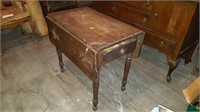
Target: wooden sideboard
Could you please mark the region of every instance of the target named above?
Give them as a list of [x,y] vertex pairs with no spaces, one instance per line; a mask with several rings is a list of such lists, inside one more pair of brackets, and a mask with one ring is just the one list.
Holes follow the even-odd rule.
[[171,74],[180,62],[181,57],[185,59],[185,63],[191,62],[191,57],[197,44],[198,44],[199,36],[199,2],[179,1],[94,1],[92,7],[92,8],[109,15],[142,30],[146,33],[145,35],[144,44],[150,47],[155,48],[166,55],[169,65],[169,69],[166,78],[168,82],[171,80]]

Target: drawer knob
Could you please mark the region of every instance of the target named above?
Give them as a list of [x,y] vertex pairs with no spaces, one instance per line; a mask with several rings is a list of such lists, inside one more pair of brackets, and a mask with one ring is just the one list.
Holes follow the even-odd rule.
[[158,16],[158,13],[154,13],[154,16]]
[[120,51],[120,53],[121,55],[125,53],[125,50],[122,48]]
[[112,12],[116,11],[116,8],[114,7],[112,7]]
[[146,6],[150,5],[150,0],[147,0],[145,3]]
[[148,22],[147,21],[147,18],[145,16],[142,21],[144,23]]
[[160,43],[161,48],[162,47],[164,46],[164,42],[162,40]]

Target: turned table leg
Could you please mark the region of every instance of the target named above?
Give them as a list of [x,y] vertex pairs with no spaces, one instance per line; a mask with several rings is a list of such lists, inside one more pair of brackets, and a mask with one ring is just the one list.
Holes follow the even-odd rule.
[[98,107],[97,106],[98,102],[98,98],[99,84],[99,73],[97,73],[97,77],[93,82],[93,110],[96,111]]
[[176,68],[180,62],[180,59],[178,59],[175,61],[170,60],[168,59],[169,68],[166,79],[168,83],[169,82],[172,80],[171,75],[171,74]]
[[56,48],[57,53],[59,61],[60,70],[62,73],[66,70],[64,70],[64,65],[62,57],[62,52],[58,49]]
[[124,70],[124,74],[122,82],[121,90],[123,91],[127,88],[125,86],[127,82],[127,79],[130,67],[132,58],[132,53],[128,53],[130,54],[127,54],[125,66]]

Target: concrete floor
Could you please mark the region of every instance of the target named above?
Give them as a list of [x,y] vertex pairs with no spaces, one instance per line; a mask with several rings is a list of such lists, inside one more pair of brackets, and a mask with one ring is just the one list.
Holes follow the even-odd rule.
[[[56,51],[54,47],[50,42],[47,37],[43,37],[37,46],[31,40],[25,44],[8,49],[1,58],[1,73],[0,77],[1,91],[0,112],[92,112],[92,83],[69,59],[64,56],[65,72],[61,73],[59,69],[58,61]],[[165,55],[164,55],[156,50],[143,45],[140,57],[132,60],[132,64],[128,79],[127,88],[124,92],[120,90],[123,73],[124,61],[125,63],[124,57],[115,60],[110,63],[104,65],[100,73],[100,79],[99,102],[97,112],[149,112],[156,106],[160,104],[176,112],[181,112],[186,111],[187,105],[188,105],[182,93],[182,90],[199,76],[199,71],[195,68],[199,58],[194,58],[192,63],[185,65],[183,59],[175,71],[174,71],[172,76],[173,80],[168,84],[165,79],[168,70],[168,66]]]

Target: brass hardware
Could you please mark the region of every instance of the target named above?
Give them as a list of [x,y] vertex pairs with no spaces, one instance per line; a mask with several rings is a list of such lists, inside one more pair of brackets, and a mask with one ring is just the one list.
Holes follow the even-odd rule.
[[154,13],[154,16],[158,16],[158,13]]
[[121,55],[125,53],[125,50],[122,48],[120,51],[120,53]]
[[146,6],[150,5],[150,0],[147,0],[145,3]]
[[112,7],[112,12],[116,11],[116,8],[114,7]]
[[92,30],[96,28],[92,26],[88,28],[90,28]]
[[144,23],[148,22],[147,21],[147,18],[145,16],[142,21]]
[[161,48],[162,47],[164,46],[164,42],[162,40],[160,43]]

